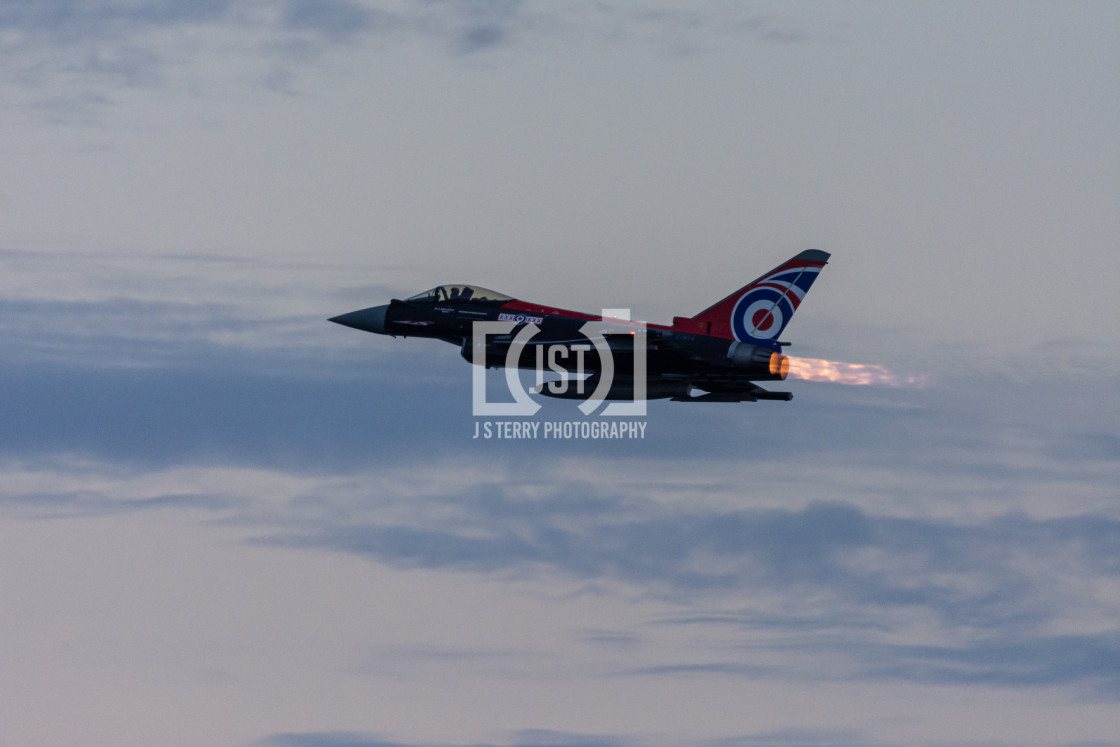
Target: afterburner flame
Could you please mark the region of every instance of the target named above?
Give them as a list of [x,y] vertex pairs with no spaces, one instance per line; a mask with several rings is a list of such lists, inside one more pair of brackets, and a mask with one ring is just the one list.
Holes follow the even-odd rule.
[[882,385],[894,387],[920,387],[926,385],[926,377],[921,375],[908,375],[896,374],[883,366],[875,364],[858,364],[809,358],[789,357],[789,374],[791,378],[813,381],[821,381],[853,385]]
[[776,352],[771,355],[769,366],[770,373],[777,376],[782,380],[786,379],[789,371],[789,358]]

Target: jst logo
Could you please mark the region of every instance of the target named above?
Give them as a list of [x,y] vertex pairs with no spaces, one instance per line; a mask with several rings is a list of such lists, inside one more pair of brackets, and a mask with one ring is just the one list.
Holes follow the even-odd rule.
[[[608,397],[618,400],[624,391],[629,400],[609,403],[600,414],[604,416],[641,417],[646,416],[646,330],[644,322],[630,322],[630,309],[603,309],[601,320],[587,321],[578,330],[588,343],[558,343],[532,342],[540,331],[538,325],[544,319],[520,314],[499,314],[499,321],[474,321],[472,335],[472,414],[477,417],[533,416],[542,406],[524,386],[519,373],[526,348],[532,348],[536,383],[532,391],[539,394],[547,391],[547,396],[579,401],[578,409],[586,416],[595,413]],[[505,381],[513,402],[492,402],[487,400],[486,369],[488,346],[508,344],[504,357]],[[630,336],[633,342],[633,370],[616,376],[614,355],[607,336]],[[588,353],[594,349],[599,363],[594,369],[588,370]],[[545,381],[545,374],[560,375],[559,379]],[[588,396],[583,396],[590,385],[594,387]],[[510,338],[511,333],[519,326],[520,330]]]

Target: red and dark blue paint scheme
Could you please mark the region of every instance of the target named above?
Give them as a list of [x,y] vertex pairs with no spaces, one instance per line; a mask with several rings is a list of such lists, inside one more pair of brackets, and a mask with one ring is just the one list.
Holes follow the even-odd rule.
[[[831,255],[820,250],[806,250],[692,317],[674,317],[672,325],[644,324],[646,332],[646,398],[698,402],[731,402],[792,399],[791,393],[767,391],[753,382],[785,380],[789,361],[780,351],[786,344],[778,339]],[[586,346],[589,340],[579,329],[588,321],[604,321],[620,333],[639,324],[520,300],[473,285],[442,285],[409,298],[333,317],[330,321],[365,331],[394,336],[435,338],[457,345],[468,361],[489,367],[505,366],[511,342],[524,325],[536,324],[540,331],[529,340],[518,361],[518,367],[532,369],[538,365],[537,346]],[[607,334],[616,372],[607,399],[633,399],[634,379],[619,372],[633,371],[634,334]],[[488,336],[484,360],[475,360],[472,343],[474,321],[513,321],[515,326],[511,334]],[[591,372],[581,395],[576,395],[572,386],[561,396],[542,389],[544,395],[584,399],[597,387],[597,359],[592,348],[587,357],[586,371]]]

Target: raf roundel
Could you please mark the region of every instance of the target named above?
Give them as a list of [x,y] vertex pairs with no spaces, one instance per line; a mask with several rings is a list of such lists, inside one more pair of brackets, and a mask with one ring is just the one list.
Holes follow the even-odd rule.
[[732,327],[736,340],[745,341],[751,339],[768,340],[776,337],[784,327],[783,294],[768,288],[758,288],[743,295],[736,305],[732,313]]
[[[733,337],[740,342],[774,340],[780,335],[823,265],[823,259],[818,259],[818,255],[798,256],[794,260],[751,284],[746,288],[733,307],[730,317],[730,324]],[[820,262],[820,266],[814,266],[808,262]],[[800,259],[807,264],[796,264]],[[826,260],[828,255],[820,254]]]

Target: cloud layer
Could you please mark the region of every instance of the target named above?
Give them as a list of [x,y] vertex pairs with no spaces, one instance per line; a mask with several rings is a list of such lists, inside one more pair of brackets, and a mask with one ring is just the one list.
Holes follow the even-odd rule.
[[[363,745],[1096,744],[1115,739],[1120,681],[1120,447],[1115,279],[1120,162],[1113,6],[880,5],[241,0],[207,2],[52,0],[0,4],[5,181],[0,189],[0,660],[0,740],[9,743]],[[827,249],[834,257],[791,329],[796,356],[880,367],[924,387],[856,386],[788,380],[793,402],[708,407],[652,402],[642,441],[474,439],[469,365],[446,343],[360,334],[325,319],[446,282],[465,281],[567,308],[629,307],[654,323],[695,312],[805,247]],[[579,419],[570,403],[548,400],[539,418]]]

